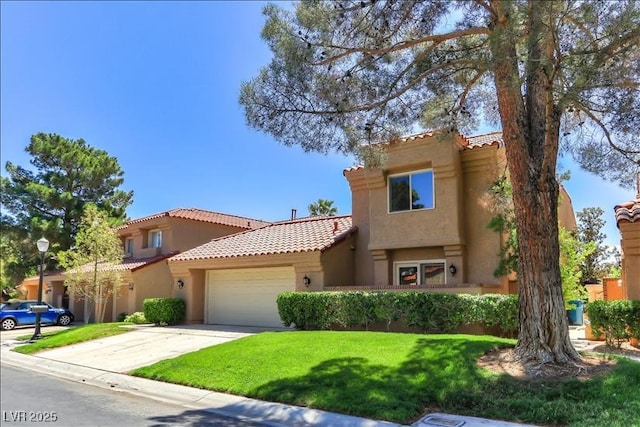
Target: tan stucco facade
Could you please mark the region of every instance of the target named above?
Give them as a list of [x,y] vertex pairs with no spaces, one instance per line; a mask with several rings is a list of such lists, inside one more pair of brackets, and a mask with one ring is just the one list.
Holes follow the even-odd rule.
[[[487,207],[486,194],[491,184],[504,169],[504,150],[493,146],[464,151],[458,136],[426,137],[387,145],[387,160],[381,168],[357,168],[344,171],[352,190],[353,222],[358,228],[355,285],[397,285],[395,266],[401,262],[439,260],[445,262],[446,288],[453,288],[462,284],[487,285],[504,292],[508,291],[493,275],[501,242],[501,236],[488,229],[487,225],[493,215]],[[434,200],[433,208],[389,213],[389,176],[421,170],[433,170]],[[455,275],[448,270],[452,264],[455,268]]]
[[[183,299],[186,303],[187,312],[185,322],[190,323],[203,323],[206,317],[205,306],[207,279],[207,272],[214,270],[245,269],[250,268],[257,269],[273,267],[293,267],[295,274],[295,291],[322,291],[328,286],[335,286],[345,283],[353,283],[354,271],[355,233],[325,250],[305,252],[257,255],[226,258],[202,259],[187,261],[179,261],[169,260],[168,265],[175,282],[180,279],[184,284],[182,288],[173,285],[172,296]],[[310,285],[305,287],[304,280],[305,276],[310,279]]]
[[626,289],[627,298],[633,300],[640,300],[640,221],[631,222],[623,221],[618,224],[621,236],[622,262],[622,274],[623,288]]
[[[505,293],[514,292],[508,277],[495,278],[493,274],[498,264],[498,256],[504,237],[486,227],[495,214],[490,205],[488,190],[498,177],[506,172],[505,148],[496,143],[470,147],[460,135],[430,135],[426,134],[383,145],[386,157],[384,164],[376,168],[357,167],[344,170],[352,192],[352,222],[358,229],[354,285],[372,285],[379,288],[398,285],[398,267],[400,263],[430,261],[445,262],[445,284],[431,289],[446,292],[467,284],[476,293]],[[390,212],[389,177],[419,171],[433,171],[433,208]],[[559,221],[565,227],[575,229],[575,217],[570,197],[561,186],[562,201],[559,207]]]

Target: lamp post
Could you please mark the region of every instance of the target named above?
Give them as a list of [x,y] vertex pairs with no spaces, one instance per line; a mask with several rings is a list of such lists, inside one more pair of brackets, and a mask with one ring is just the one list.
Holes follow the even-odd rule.
[[33,311],[36,311],[36,321],[34,334],[30,340],[36,340],[41,338],[41,317],[42,295],[43,281],[44,263],[45,253],[47,252],[49,245],[49,241],[43,237],[37,241],[37,247],[39,252],[41,256],[39,281],[38,290],[38,299],[37,304],[38,308]]

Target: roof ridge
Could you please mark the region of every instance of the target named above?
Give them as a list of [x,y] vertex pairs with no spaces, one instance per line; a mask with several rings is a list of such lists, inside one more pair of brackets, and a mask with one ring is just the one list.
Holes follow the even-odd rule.
[[169,213],[180,210],[195,211],[217,214],[218,215],[224,215],[224,216],[250,220],[268,223],[271,223],[271,221],[268,221],[251,217],[244,216],[233,214],[226,213],[199,208],[191,207],[193,208],[174,208],[166,212]]
[[286,220],[276,221],[270,224],[271,225],[293,224],[294,223],[312,221],[326,220],[344,218],[348,217],[352,217],[352,214],[341,214],[343,215],[322,216],[318,215],[314,216],[308,216],[294,219],[290,219]]

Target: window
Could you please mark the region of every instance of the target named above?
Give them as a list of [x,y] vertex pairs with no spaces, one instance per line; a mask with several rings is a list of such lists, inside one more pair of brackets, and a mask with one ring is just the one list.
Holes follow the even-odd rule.
[[127,238],[125,239],[124,252],[127,254],[133,254],[133,245],[134,241],[133,238]]
[[389,212],[393,212],[424,209],[432,209],[434,206],[434,195],[433,170],[424,170],[406,174],[390,176],[388,180],[389,202]]
[[162,231],[160,230],[154,230],[149,232],[149,247],[158,247],[158,248],[162,246]]
[[418,261],[395,263],[394,265],[395,283],[399,285],[446,285],[445,260],[433,260],[431,261]]

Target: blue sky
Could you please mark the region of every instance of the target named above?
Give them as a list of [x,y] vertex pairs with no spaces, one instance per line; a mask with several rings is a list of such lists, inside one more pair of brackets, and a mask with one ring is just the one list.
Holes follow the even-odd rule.
[[[340,214],[351,212],[350,190],[341,170],[355,163],[351,157],[305,153],[297,147],[283,147],[271,137],[248,128],[238,101],[240,84],[254,77],[270,59],[270,52],[259,36],[264,22],[261,9],[265,3],[256,1],[142,2],[42,2],[0,2],[1,57],[0,85],[0,156],[3,176],[6,160],[26,167],[30,158],[24,151],[31,135],[38,132],[55,133],[74,140],[79,138],[117,158],[125,174],[124,190],[134,190],[134,201],[127,211],[131,219],[179,207],[194,207],[268,220],[288,219],[294,207],[300,216],[306,216],[308,204],[320,198],[334,200]],[[589,206],[599,206],[605,211],[607,244],[617,245],[620,238],[613,219],[613,205],[633,199],[636,189],[625,189],[578,170],[572,162],[562,159],[563,168],[572,170],[572,179],[566,184],[576,211]]]

